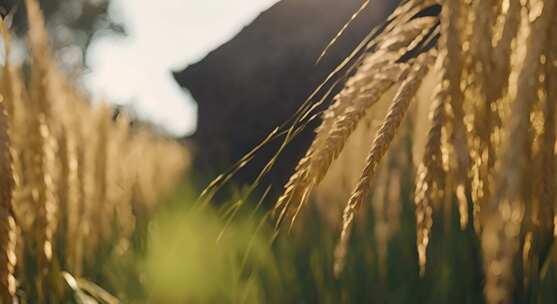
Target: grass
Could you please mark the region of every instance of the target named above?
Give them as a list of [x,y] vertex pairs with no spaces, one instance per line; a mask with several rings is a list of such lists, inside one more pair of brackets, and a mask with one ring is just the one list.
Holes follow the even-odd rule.
[[[376,223],[378,216],[370,205],[361,209],[360,216],[370,220],[357,222],[347,247],[346,267],[339,277],[334,275],[334,264],[338,230],[326,222],[317,208],[309,207],[303,218],[304,225],[295,229],[291,234],[275,234],[273,221],[269,220],[266,212],[253,212],[253,204],[242,204],[232,222],[228,221],[226,209],[209,206],[200,209],[190,191],[181,191],[169,203],[165,203],[155,216],[152,228],[143,250],[137,251],[136,270],[145,277],[141,285],[120,285],[118,290],[126,290],[118,296],[124,302],[202,303],[213,302],[238,303],[444,303],[485,303],[483,287],[485,282],[480,241],[472,226],[461,230],[458,209],[453,209],[450,215],[434,214],[439,220],[432,226],[429,261],[424,274],[420,276],[416,240],[415,208],[412,199],[412,189],[407,188],[401,194],[400,227],[387,244],[387,255],[383,260],[379,254],[379,242]],[[552,266],[546,275],[536,285],[535,292],[524,287],[514,295],[518,303],[551,303],[557,296],[554,286],[557,281],[557,270]],[[142,289],[141,295],[133,294]]]
[[[404,0],[382,27],[363,42],[346,74],[334,76],[348,79],[330,107],[322,113],[313,113],[322,100],[307,99],[288,128],[275,130],[266,140],[283,137],[285,146],[310,120],[322,117],[314,142],[298,165],[272,211],[265,210],[265,196],[257,198],[258,179],[220,207],[211,204],[213,195],[265,145],[264,141],[234,167],[211,183],[198,200],[192,191],[183,190],[167,203],[163,198],[175,188],[188,159],[181,146],[142,129],[131,128],[125,118],[113,120],[107,107],[92,107],[66,80],[52,62],[40,11],[34,0],[28,0],[30,65],[28,76],[23,77],[21,69],[6,62],[2,70],[0,133],[1,178],[0,231],[0,295],[2,302],[42,302],[115,303],[122,302],[193,303],[221,302],[268,303],[557,303],[557,220],[555,103],[557,99],[557,4],[555,0],[504,1],[444,1],[440,17],[420,13],[438,3],[432,0]],[[274,164],[274,157],[262,175]],[[333,91],[323,85],[318,90]]]

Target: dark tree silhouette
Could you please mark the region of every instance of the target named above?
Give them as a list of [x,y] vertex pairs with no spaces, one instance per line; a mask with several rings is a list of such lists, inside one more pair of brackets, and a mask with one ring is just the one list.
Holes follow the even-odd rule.
[[[44,13],[53,46],[59,54],[63,55],[65,51],[81,52],[80,56],[74,56],[70,59],[66,58],[63,63],[67,65],[83,65],[86,51],[95,34],[104,31],[125,34],[123,26],[110,18],[108,14],[109,0],[39,0],[40,6]],[[13,30],[21,37],[24,35],[27,25],[24,0],[0,0],[0,14],[6,15],[13,10]]]

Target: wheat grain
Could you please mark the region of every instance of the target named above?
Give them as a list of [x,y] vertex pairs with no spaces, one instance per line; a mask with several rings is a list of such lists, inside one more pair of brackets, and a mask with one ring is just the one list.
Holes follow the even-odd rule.
[[13,217],[12,200],[13,187],[14,185],[12,165],[10,151],[9,124],[7,115],[5,108],[5,97],[1,95],[0,106],[0,202],[0,265],[3,265],[0,269],[0,302],[5,303],[9,303],[14,301],[16,288],[15,271],[17,260],[15,252],[16,241],[15,226],[15,221]]
[[479,218],[481,207],[486,204],[486,200],[490,197],[492,189],[492,181],[491,170],[494,164],[494,146],[491,138],[496,124],[492,110],[492,105],[497,99],[494,86],[491,81],[495,72],[493,51],[491,43],[494,35],[492,26],[497,20],[496,9],[500,1],[473,1],[469,18],[470,36],[470,50],[469,71],[472,85],[479,93],[472,102],[473,106],[472,118],[474,123],[473,131],[475,138],[471,145],[472,175],[472,194],[474,213],[474,225],[478,232],[481,226]]
[[441,151],[441,137],[442,129],[446,119],[446,106],[445,102],[446,98],[445,93],[439,84],[437,90],[432,115],[432,125],[428,133],[427,140],[422,161],[418,169],[414,202],[416,206],[417,236],[417,247],[421,274],[424,274],[427,256],[427,252],[432,224],[433,203],[441,201],[444,194],[444,174]]
[[351,232],[356,210],[363,201],[367,199],[371,180],[375,173],[377,166],[389,147],[404,117],[406,112],[420,85],[421,81],[427,72],[432,57],[429,53],[417,59],[414,67],[402,84],[394,99],[385,119],[375,138],[367,158],[366,163],[361,176],[356,187],[352,193],[344,211],[342,228],[340,240],[336,250],[334,267],[337,277],[342,272],[344,265],[344,261],[347,249],[349,236]]
[[[557,178],[555,175],[555,169],[557,162],[555,150],[556,140],[556,131],[555,102],[550,102],[557,100],[557,55],[551,51],[547,53],[547,62],[545,66],[546,83],[546,100],[544,134],[544,141],[545,149],[543,162],[544,166],[544,176],[543,203],[550,205],[549,208],[553,208],[553,218],[554,236],[557,236],[557,191],[554,186]],[[557,49],[557,19],[554,19],[551,30],[548,42],[548,49],[553,50]]]
[[[323,113],[321,126],[316,130],[317,135],[306,154],[298,164],[294,173],[285,187],[285,191],[277,202],[275,209],[278,214],[277,228],[286,216],[290,217],[290,224],[293,224],[316,186],[320,183],[331,164],[339,155],[349,137],[365,114],[380,98],[387,91],[400,79],[407,70],[406,64],[395,63],[401,56],[416,46],[427,34],[436,21],[433,17],[411,19],[414,9],[407,12],[399,12],[401,20],[409,22],[405,23],[393,22],[387,30],[369,45],[377,45],[377,51],[366,56],[354,76],[349,79],[344,89],[336,96],[333,104]],[[395,23],[400,24],[399,28],[391,25]],[[418,8],[422,9],[424,4],[419,4]]]
[[513,283],[512,272],[512,261],[517,250],[520,228],[524,214],[524,204],[521,190],[525,181],[523,173],[527,165],[529,121],[534,102],[536,98],[538,89],[538,75],[540,67],[540,59],[554,13],[555,1],[531,1],[532,11],[540,14],[529,16],[529,34],[525,43],[526,55],[517,80],[515,94],[511,117],[508,128],[508,138],[513,140],[506,140],[503,152],[499,174],[497,178],[495,197],[491,200],[489,213],[482,236],[482,244],[486,275],[486,298],[488,303],[504,303],[509,301]]
[[[466,227],[468,223],[468,204],[464,189],[468,187],[467,173],[469,164],[466,128],[464,124],[464,95],[462,91],[462,81],[464,72],[464,68],[466,64],[464,55],[461,48],[466,38],[464,37],[464,21],[466,17],[466,8],[462,2],[457,0],[448,0],[444,2],[441,15],[441,38],[439,42],[440,51],[440,55],[443,59],[442,80],[443,90],[446,90],[449,101],[448,104],[447,122],[445,126],[449,139],[449,147],[444,148],[449,154],[448,174],[451,175],[456,182],[456,194],[459,205],[460,223],[462,228]],[[452,188],[447,190],[452,192]]]

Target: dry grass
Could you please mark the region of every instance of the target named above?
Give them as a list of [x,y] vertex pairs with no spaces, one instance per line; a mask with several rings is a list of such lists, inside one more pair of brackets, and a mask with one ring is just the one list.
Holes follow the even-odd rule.
[[[415,186],[415,207],[417,231],[417,251],[422,272],[426,270],[427,253],[431,230],[436,214],[449,214],[454,205],[459,212],[461,229],[473,225],[481,245],[485,276],[485,295],[487,303],[510,303],[516,286],[543,277],[550,262],[557,263],[554,234],[557,229],[555,170],[557,63],[555,55],[557,40],[557,6],[554,0],[504,1],[468,1],[450,0],[440,1],[443,7],[441,16],[413,18],[419,11],[437,2],[408,0],[403,2],[390,18],[382,33],[371,39],[362,58],[355,61],[355,71],[329,108],[322,115],[322,123],[306,156],[301,160],[276,205],[278,226],[287,220],[291,227],[320,184],[327,175],[342,177],[348,175],[329,172],[347,170],[347,166],[334,166],[335,159],[355,154],[347,150],[354,146],[349,139],[377,102],[393,88],[399,88],[384,122],[378,131],[362,173],[355,183],[342,218],[341,235],[336,254],[335,271],[342,271],[349,235],[360,205],[365,204],[369,196],[386,197],[390,171],[395,177],[398,171],[394,166],[379,167],[385,153],[395,155],[404,145],[393,145],[394,151],[387,152],[397,134],[409,102],[417,93],[420,82],[430,64],[429,60],[404,60],[403,55],[410,50],[438,53],[437,63],[432,69],[439,84],[426,98],[435,101],[432,108],[431,121],[424,146],[413,150],[423,152],[420,163],[405,169],[410,175],[417,170]],[[432,52],[424,49],[425,42],[438,33],[440,38]],[[377,222],[384,222],[385,205],[375,204]],[[524,280],[517,279],[514,265],[519,259]],[[427,103],[422,95],[417,102]]]
[[[86,277],[93,268],[97,252],[114,251],[123,254],[128,250],[130,237],[134,231],[136,215],[148,215],[163,194],[168,193],[179,180],[186,165],[187,155],[180,145],[152,134],[146,129],[130,127],[130,122],[123,116],[113,121],[111,110],[105,105],[92,106],[58,70],[51,56],[40,10],[35,0],[28,0],[27,4],[30,26],[28,47],[30,51],[29,78],[24,77],[22,69],[7,61],[2,68],[0,94],[0,182],[1,186],[0,205],[0,303],[24,302],[57,303],[62,300],[67,286],[77,289],[86,284],[76,278]],[[3,29],[6,58],[9,58],[9,34]]]

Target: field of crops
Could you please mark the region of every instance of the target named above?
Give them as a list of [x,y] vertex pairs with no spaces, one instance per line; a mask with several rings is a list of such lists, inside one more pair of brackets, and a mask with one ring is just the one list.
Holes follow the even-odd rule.
[[[348,79],[325,112],[318,112],[320,100],[307,99],[290,125],[271,134],[259,147],[279,138],[287,144],[314,119],[321,119],[313,143],[296,168],[276,203],[269,200],[259,179],[247,186],[229,185],[227,181],[251,160],[258,147],[198,195],[185,176],[204,173],[188,171],[189,153],[179,142],[132,123],[124,114],[115,115],[109,106],[91,103],[60,70],[49,47],[43,18],[36,0],[27,0],[28,32],[28,59],[22,67],[5,60],[0,73],[0,303],[515,303],[557,303],[557,155],[556,151],[557,53],[557,0],[460,1],[404,0],[384,24],[362,42],[345,69],[339,69],[330,76]],[[10,32],[2,25],[4,58],[11,58]],[[224,203],[213,203],[220,190],[238,188]],[[335,92],[324,86],[317,89],[320,97]],[[441,15],[422,13],[441,4]],[[273,158],[261,176],[275,164]]]

